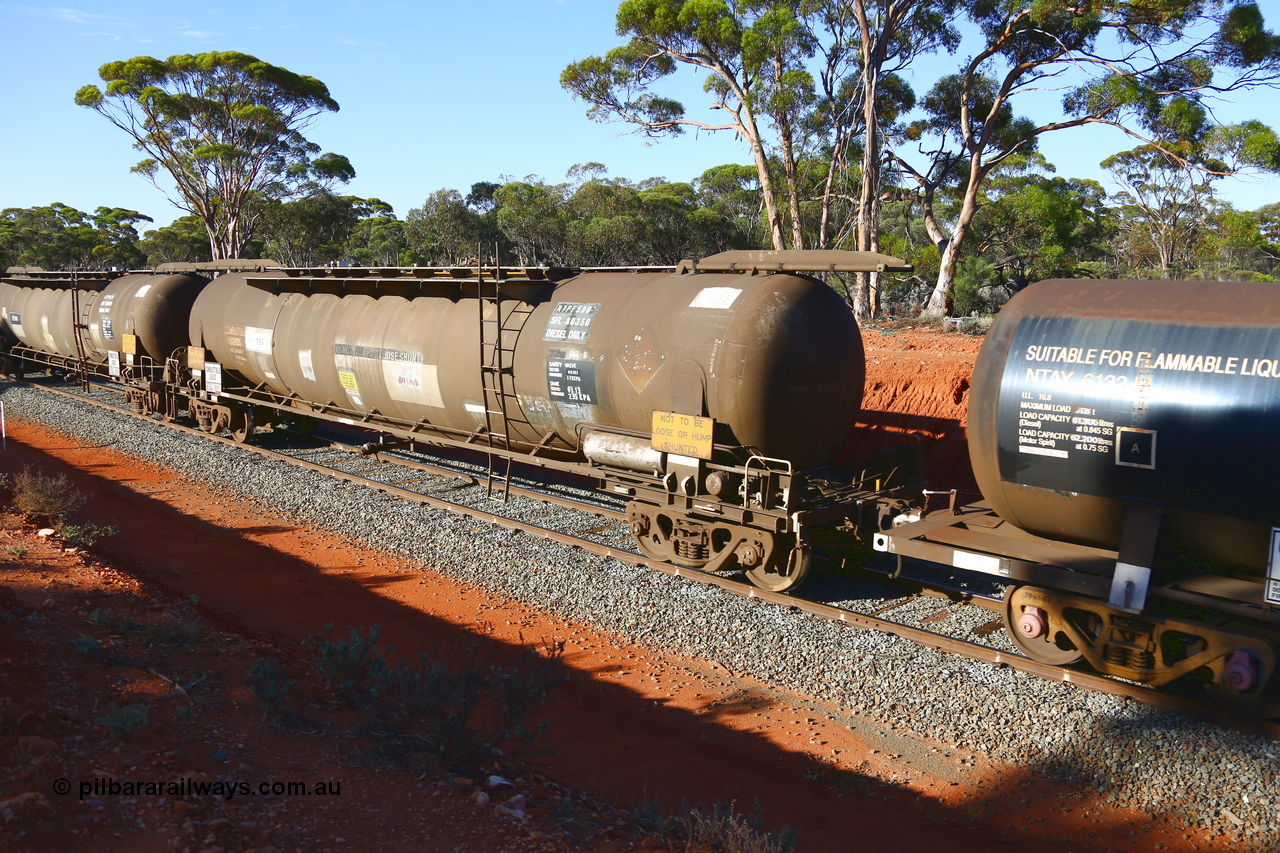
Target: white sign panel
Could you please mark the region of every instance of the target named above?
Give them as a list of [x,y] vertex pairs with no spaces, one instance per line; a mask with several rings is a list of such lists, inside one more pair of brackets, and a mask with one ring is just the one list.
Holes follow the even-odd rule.
[[738,288],[719,286],[721,287],[708,287],[701,289],[689,306],[691,308],[703,308],[726,309],[731,306],[742,291]]
[[439,386],[437,365],[398,361],[389,361],[383,360],[382,365],[383,374],[389,396],[398,401],[414,403],[437,408],[445,408]]
[[246,351],[271,355],[272,339],[272,330],[254,327],[246,327],[244,338]]
[[221,364],[214,362],[205,362],[204,375],[205,373],[205,387],[207,391],[215,393],[220,393],[222,389],[221,374]]
[[316,381],[312,356],[312,351],[309,349],[299,351],[299,361],[300,367],[305,378],[310,381]]
[[116,377],[121,376],[120,357],[120,353],[116,351],[108,351],[108,357],[109,375]]

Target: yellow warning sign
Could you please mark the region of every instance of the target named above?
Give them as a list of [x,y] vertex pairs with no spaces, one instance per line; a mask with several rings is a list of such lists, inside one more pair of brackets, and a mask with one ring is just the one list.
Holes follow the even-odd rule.
[[705,459],[712,459],[714,419],[705,417],[658,411],[653,411],[651,447],[658,451]]
[[188,369],[199,370],[203,369],[206,359],[206,351],[204,347],[188,347],[187,352],[188,359],[187,363]]
[[356,376],[353,371],[345,370],[339,370],[338,372],[341,383],[344,388],[351,391],[359,391]]
[[137,336],[127,333],[122,336],[121,348],[123,353],[137,355]]

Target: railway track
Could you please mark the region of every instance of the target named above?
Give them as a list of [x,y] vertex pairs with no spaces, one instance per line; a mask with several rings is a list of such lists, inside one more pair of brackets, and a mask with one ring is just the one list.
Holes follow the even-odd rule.
[[[893,620],[892,614],[924,596],[951,599],[998,614],[1003,608],[999,600],[957,587],[928,582],[904,573],[900,579],[920,587],[918,592],[893,599],[866,613],[797,595],[770,592],[730,576],[721,576],[649,559],[632,550],[585,537],[620,523],[626,516],[616,505],[567,495],[568,487],[556,490],[528,486],[527,479],[513,476],[510,492],[517,497],[565,507],[610,521],[609,525],[571,534],[505,515],[496,502],[493,509],[485,509],[407,488],[427,475],[480,483],[484,467],[457,460],[427,462],[414,453],[388,450],[361,456],[358,442],[332,435],[290,448],[248,444],[176,423],[166,423],[169,428],[234,447],[359,486],[549,542],[553,542],[636,567],[645,568],[721,590],[743,598],[763,601],[833,622],[900,637],[927,648],[1077,686],[1089,690],[1129,698],[1143,704],[1280,742],[1280,723],[1242,717],[1211,704],[1092,673],[1039,663],[1016,653]],[[39,382],[26,383],[41,390],[158,424],[158,420],[93,396],[90,392],[58,388]],[[390,481],[365,475],[397,469],[421,473]],[[93,385],[110,393],[111,386]]]

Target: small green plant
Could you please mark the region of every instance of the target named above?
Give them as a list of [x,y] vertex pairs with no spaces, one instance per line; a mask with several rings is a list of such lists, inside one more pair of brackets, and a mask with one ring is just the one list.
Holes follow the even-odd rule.
[[102,538],[115,535],[120,531],[112,525],[99,525],[91,523],[75,524],[63,521],[56,524],[55,527],[59,534],[73,544],[85,548],[91,548]]
[[184,602],[177,610],[171,608],[145,622],[116,614],[109,608],[93,610],[86,619],[94,627],[108,631],[128,641],[148,646],[172,647],[188,647],[199,641],[204,633],[205,627],[199,616]]
[[108,656],[107,649],[97,639],[86,636],[81,636],[73,639],[73,648],[77,653],[95,660],[105,660]]
[[[540,652],[524,649],[506,665],[476,665],[474,648],[458,646],[439,649],[434,657],[423,653],[414,658],[400,655],[393,645],[378,649],[379,626],[367,629],[352,627],[347,639],[328,640],[324,635],[308,637],[304,645],[312,654],[316,672],[322,677],[336,700],[361,712],[365,728],[383,736],[382,746],[368,751],[402,763],[425,745],[447,760],[461,765],[476,764],[492,754],[495,747],[527,742],[533,735],[526,724],[534,707],[546,700],[561,677],[559,658],[564,646],[550,643]],[[334,626],[326,625],[326,636]]]
[[259,658],[247,672],[255,696],[264,703],[265,713],[274,716],[282,710],[288,694],[294,683],[285,678],[282,663],[276,658]]
[[7,547],[7,551],[9,555],[16,559],[20,559],[26,555],[29,549],[23,545],[16,545]]
[[34,523],[51,523],[58,520],[62,520],[82,507],[88,499],[88,495],[75,489],[64,474],[49,476],[28,466],[19,473],[4,478],[3,486],[9,488],[13,508]]
[[98,718],[98,722],[107,726],[122,736],[127,737],[131,735],[133,731],[147,724],[148,720],[148,706],[141,704],[128,705],[117,709],[116,704],[110,703],[111,713]]
[[960,318],[956,324],[956,330],[960,333],[977,336],[984,335],[991,325],[993,318],[990,316],[978,316]]
[[795,848],[797,838],[792,830],[785,827],[777,832],[769,832],[764,829],[760,803],[757,799],[751,816],[735,813],[733,802],[716,804],[711,814],[705,815],[695,808],[681,820],[687,839],[687,850],[721,850],[736,853],[787,853]]

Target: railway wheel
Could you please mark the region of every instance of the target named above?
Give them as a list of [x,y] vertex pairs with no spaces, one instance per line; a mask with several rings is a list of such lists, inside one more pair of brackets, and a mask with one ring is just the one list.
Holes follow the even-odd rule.
[[813,561],[812,549],[802,541],[790,547],[782,547],[789,543],[781,542],[774,552],[777,557],[763,565],[746,570],[745,574],[753,585],[770,592],[780,593],[794,590],[803,584],[811,574]]
[[240,443],[246,442],[252,435],[254,431],[254,417],[251,409],[246,408],[233,411],[231,417],[230,430],[233,439]]
[[1065,666],[1079,662],[1083,655],[1067,636],[1058,623],[1062,618],[1061,610],[1054,607],[1054,598],[1050,593],[1029,586],[1009,585],[1005,590],[1003,617],[1006,632],[1016,648],[1032,660],[1052,666]]

